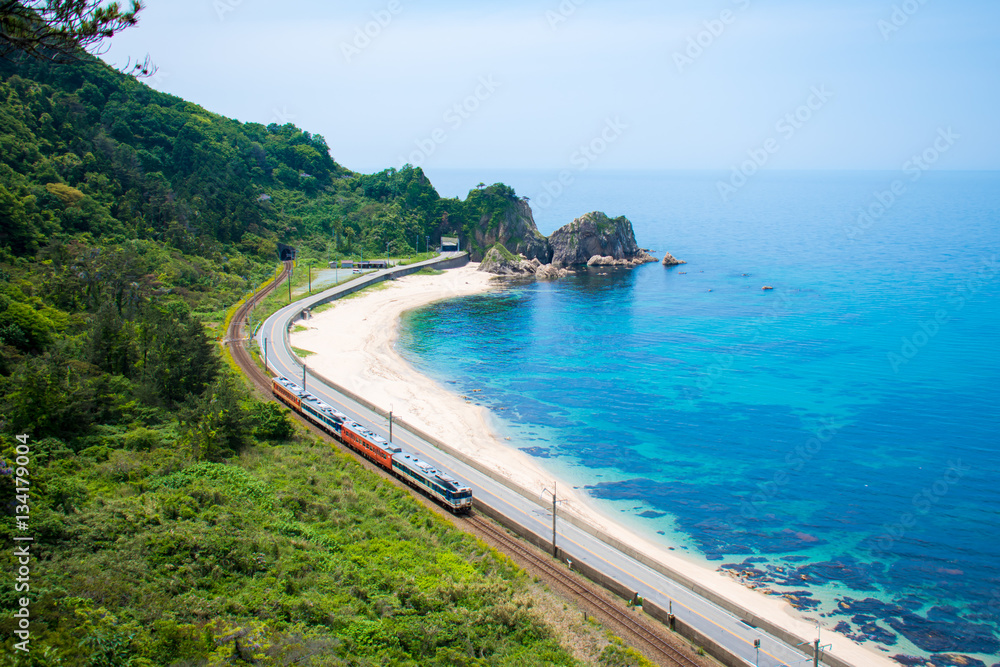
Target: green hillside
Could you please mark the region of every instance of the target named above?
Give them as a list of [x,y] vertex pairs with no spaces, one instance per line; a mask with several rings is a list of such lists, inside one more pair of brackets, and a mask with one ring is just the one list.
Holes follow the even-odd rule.
[[[414,252],[425,237],[460,229],[515,200],[506,185],[475,191],[467,201],[441,199],[418,168],[355,175],[331,159],[325,139],[294,127],[240,123],[148,87],[90,58],[69,64],[0,61],[0,459],[0,493],[8,505],[0,520],[0,568],[12,574],[19,566],[11,547],[16,536],[32,536],[29,589],[0,586],[0,606],[12,613],[23,595],[30,599],[30,654],[14,650],[18,620],[6,612],[0,619],[6,664],[29,665],[509,665],[574,664],[552,629],[532,608],[529,580],[504,558],[446,524],[403,492],[294,426],[285,409],[253,397],[225,364],[205,325],[220,322],[227,307],[274,272],[278,243],[294,244],[305,258],[327,259],[390,248],[395,256]],[[15,520],[24,482],[28,483],[30,513],[23,527]],[[622,651],[610,647],[606,658],[625,665]]]

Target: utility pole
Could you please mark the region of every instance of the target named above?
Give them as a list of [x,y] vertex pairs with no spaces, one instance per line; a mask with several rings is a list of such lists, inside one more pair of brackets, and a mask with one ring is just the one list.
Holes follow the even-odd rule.
[[557,501],[557,485],[554,481],[553,490],[543,489],[542,494],[551,493],[552,497],[552,551],[553,557],[558,557],[558,552],[556,539],[557,533],[557,502],[563,502],[561,501]]
[[287,279],[288,287],[288,301],[290,304],[292,300],[291,296],[292,296],[291,292],[292,292],[291,288],[292,278],[292,272],[290,271]]
[[[828,648],[832,648],[832,644],[821,645],[821,626],[817,622],[817,638],[811,644],[814,652],[813,661],[814,667],[819,667],[820,657],[823,650]],[[798,646],[808,645],[811,642],[804,642],[797,645]]]
[[269,371],[268,370],[267,359],[267,340],[265,336],[262,340],[263,340],[263,350],[264,360],[265,372]]
[[552,508],[552,519],[553,523],[552,530],[553,535],[552,537],[553,555],[556,556],[557,552],[556,537],[557,533],[556,528],[556,520],[557,516],[556,512],[557,508],[556,489],[556,483],[554,482],[553,498],[552,499],[553,503]]
[[308,270],[308,289],[310,296],[311,294],[311,273],[312,261],[311,261],[307,264]]
[[393,417],[393,412],[391,407],[389,414],[389,443],[392,443]]
[[306,388],[307,368],[305,363],[303,363],[303,382],[302,380],[303,389],[305,392]]

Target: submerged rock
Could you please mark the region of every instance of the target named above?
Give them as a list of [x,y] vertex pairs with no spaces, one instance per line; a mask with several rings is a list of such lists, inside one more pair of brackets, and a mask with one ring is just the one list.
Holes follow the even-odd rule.
[[901,634],[922,650],[933,653],[959,651],[967,651],[971,653],[992,654],[1000,649],[1000,644],[989,625],[976,624],[961,620],[950,623],[941,619],[933,620],[911,613],[906,613],[897,618],[890,618],[887,622],[895,631]]
[[938,667],[987,667],[984,661],[965,655],[952,653],[946,654],[936,654],[932,656],[933,663]]

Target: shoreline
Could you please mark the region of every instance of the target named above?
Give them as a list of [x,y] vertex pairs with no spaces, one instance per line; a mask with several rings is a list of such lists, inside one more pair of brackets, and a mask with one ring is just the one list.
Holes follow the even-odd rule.
[[[476,263],[438,275],[413,275],[380,284],[385,286],[334,302],[328,309],[299,324],[307,328],[290,334],[291,345],[315,353],[308,358],[310,367],[378,405],[391,406],[395,415],[435,436],[521,486],[539,492],[555,481],[560,484],[560,497],[567,501],[560,508],[746,609],[807,640],[815,637],[817,619],[793,608],[787,601],[749,589],[724,573],[646,539],[594,508],[581,493],[540,466],[535,458],[515,448],[495,432],[492,413],[421,374],[395,350],[402,313],[438,301],[488,292],[505,284],[491,275],[478,272]],[[824,628],[824,642],[833,643],[833,653],[855,664],[891,667],[899,665],[883,654]]]

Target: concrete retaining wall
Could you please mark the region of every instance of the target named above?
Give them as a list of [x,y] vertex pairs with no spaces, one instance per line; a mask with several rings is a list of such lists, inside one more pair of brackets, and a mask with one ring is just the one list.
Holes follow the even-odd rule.
[[[441,270],[461,267],[469,263],[469,256],[466,254],[461,256],[437,261],[421,262],[417,264],[392,268],[387,272],[380,272],[373,274],[363,275],[357,280],[345,286],[342,291],[318,300],[309,302],[302,310],[315,308],[361,290],[370,286],[389,279],[394,279],[416,273],[425,268],[431,268]],[[300,318],[301,314],[297,317],[293,317],[290,323]]]
[[660,622],[697,646],[703,648],[706,653],[728,667],[746,667],[749,663],[724,647],[714,640],[708,637],[676,616],[671,620],[668,611],[649,601],[643,600],[643,611],[651,617]]

